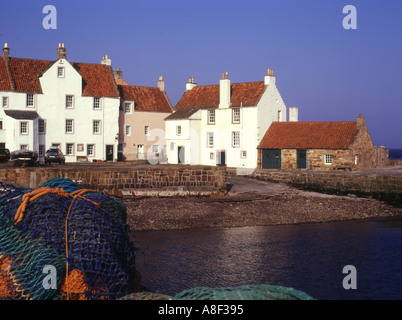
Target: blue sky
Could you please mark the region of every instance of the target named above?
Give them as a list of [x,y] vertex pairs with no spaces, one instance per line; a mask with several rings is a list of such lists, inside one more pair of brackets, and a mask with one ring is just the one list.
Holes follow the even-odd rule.
[[[112,61],[112,67],[122,69],[125,81],[133,85],[155,86],[160,75],[164,75],[166,91],[174,105],[185,91],[185,82],[193,75],[198,85],[217,84],[223,72],[228,72],[232,82],[261,81],[268,67],[274,70],[277,80],[277,85],[287,106],[299,106],[299,121],[323,121],[354,120],[360,113],[364,115],[374,143],[392,148],[402,148],[402,1],[398,0],[324,0],[250,0],[246,1],[230,0],[133,0],[129,1],[77,0],[16,0],[3,3],[0,15],[0,45],[8,41],[11,56],[55,60],[58,42],[64,42],[67,49],[67,59],[73,62],[99,63],[103,55],[108,54]],[[354,5],[357,10],[357,30],[345,30],[341,24],[345,15],[341,12],[345,5]],[[51,4],[57,8],[57,30],[44,30],[42,22],[46,15],[42,13],[43,6]]]

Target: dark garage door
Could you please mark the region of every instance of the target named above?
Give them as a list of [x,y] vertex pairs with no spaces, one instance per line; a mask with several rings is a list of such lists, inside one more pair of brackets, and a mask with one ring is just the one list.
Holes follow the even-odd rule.
[[262,149],[262,168],[269,169],[280,169],[281,167],[281,150],[279,149]]

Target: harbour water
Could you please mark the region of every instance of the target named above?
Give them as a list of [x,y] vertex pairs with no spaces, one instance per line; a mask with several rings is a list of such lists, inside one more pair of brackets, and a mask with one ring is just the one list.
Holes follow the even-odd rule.
[[[173,296],[185,289],[202,286],[213,287],[231,287],[252,284],[266,284],[286,286],[301,290],[318,299],[332,300],[377,299],[397,300],[402,299],[402,218],[388,218],[379,220],[293,225],[220,229],[197,229],[191,230],[135,232],[137,267],[142,275],[142,283],[153,291]],[[348,265],[353,265],[356,269],[356,280],[357,288],[348,290],[343,287],[343,280],[348,274],[343,273],[343,268]]]
[[402,149],[390,149],[389,152],[389,158],[392,159],[402,159]]

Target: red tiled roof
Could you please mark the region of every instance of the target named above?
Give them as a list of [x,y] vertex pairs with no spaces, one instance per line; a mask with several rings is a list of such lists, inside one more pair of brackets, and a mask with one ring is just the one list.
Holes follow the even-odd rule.
[[349,121],[350,122],[273,122],[265,134],[258,148],[263,149],[348,149],[352,143],[357,131],[357,123]]
[[[219,85],[209,85],[205,86],[196,86],[185,92],[177,104],[176,103],[176,108],[187,107],[204,107],[208,106],[213,107],[218,107],[220,100],[220,89]],[[244,106],[249,106],[256,105],[264,91],[265,87],[264,82],[253,82],[237,83],[231,84],[231,106],[240,106],[241,103]]]
[[[15,92],[26,93],[42,93],[42,90],[39,79],[42,74],[54,63],[54,61],[18,58],[9,57],[9,62],[11,76],[15,85]],[[71,63],[74,68],[79,72],[83,79],[83,96],[114,97],[120,97],[113,78],[110,66],[98,64],[78,63]],[[3,58],[0,56],[0,90],[5,91],[12,90],[6,64]]]
[[7,67],[5,62],[3,58],[1,56],[0,59],[0,91],[10,91],[12,90],[10,81],[9,76],[7,71]]
[[9,62],[11,73],[13,79],[15,84],[15,92],[26,93],[42,93],[42,91],[39,79],[40,74],[53,62],[44,60],[40,60],[20,58],[13,58],[9,57]]
[[82,63],[71,63],[75,69],[79,72],[83,79],[83,90],[82,95],[85,96],[113,97],[119,97],[118,90],[113,78],[111,67],[107,65],[96,64]]
[[134,109],[137,111],[141,111],[162,112],[171,113],[172,109],[171,104],[166,94],[157,87],[150,87],[136,86],[124,85],[122,86],[118,86],[122,99],[128,101],[134,101],[135,105]]

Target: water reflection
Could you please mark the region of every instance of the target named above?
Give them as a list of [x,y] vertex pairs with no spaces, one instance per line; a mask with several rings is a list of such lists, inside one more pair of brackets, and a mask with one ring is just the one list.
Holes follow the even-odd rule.
[[[220,287],[262,283],[292,287],[301,290],[319,299],[402,299],[402,237],[401,218],[393,220],[344,222],[285,226],[253,227],[226,229],[209,229],[135,233],[137,246],[140,250],[137,255],[137,265],[143,277],[143,283],[156,291],[166,294],[173,295],[185,289],[199,286]],[[342,272],[344,265],[354,265],[358,273],[358,290],[344,290],[341,282],[345,276]]]

